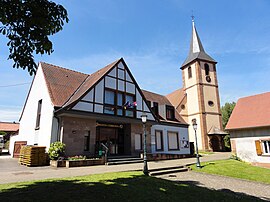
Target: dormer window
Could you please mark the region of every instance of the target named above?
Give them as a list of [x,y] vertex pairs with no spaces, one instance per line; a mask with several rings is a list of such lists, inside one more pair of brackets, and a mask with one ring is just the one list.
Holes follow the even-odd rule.
[[159,114],[159,107],[157,102],[153,102],[153,106],[152,109],[154,113],[154,114],[158,116]]
[[191,67],[188,67],[188,78],[192,78],[192,71]]
[[209,66],[206,62],[204,65],[205,69],[205,75],[208,76],[209,74]]
[[175,120],[175,114],[174,107],[172,106],[166,106],[166,119],[169,120]]

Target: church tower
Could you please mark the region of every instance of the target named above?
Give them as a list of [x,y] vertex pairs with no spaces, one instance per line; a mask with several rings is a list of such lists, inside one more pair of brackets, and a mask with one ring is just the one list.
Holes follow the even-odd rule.
[[195,136],[192,121],[195,118],[198,126],[197,129],[198,144],[199,150],[210,151],[222,151],[224,148],[223,137],[225,134],[222,128],[222,123],[218,85],[216,67],[217,62],[205,52],[195,26],[194,19],[192,19],[192,35],[190,44],[190,48],[188,56],[181,67],[183,80],[183,91],[186,97],[186,105],[183,105],[185,113],[180,113],[189,125],[189,137],[191,142],[195,142]]

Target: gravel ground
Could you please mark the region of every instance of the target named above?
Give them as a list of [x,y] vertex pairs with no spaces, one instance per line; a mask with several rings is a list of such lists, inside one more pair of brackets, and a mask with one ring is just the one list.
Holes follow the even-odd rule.
[[268,184],[261,183],[245,180],[238,179],[234,178],[215,175],[202,173],[198,173],[193,171],[187,171],[189,172],[185,172],[167,175],[159,176],[161,178],[174,181],[178,181],[182,183],[192,184],[192,185],[204,187],[211,189],[227,192],[248,195],[260,198],[261,199],[268,201],[270,201],[270,185]]

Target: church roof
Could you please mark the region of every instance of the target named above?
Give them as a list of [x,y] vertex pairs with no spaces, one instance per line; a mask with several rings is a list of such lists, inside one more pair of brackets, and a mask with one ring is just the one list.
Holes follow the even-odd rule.
[[227,130],[243,129],[247,128],[264,127],[269,127],[270,125],[270,92],[265,93],[242,98],[239,99],[233,111],[226,127]]
[[196,59],[200,59],[205,60],[207,61],[216,63],[216,61],[206,53],[203,47],[200,39],[195,26],[194,20],[192,20],[192,35],[190,44],[190,48],[188,56],[182,65],[182,68],[191,62]]

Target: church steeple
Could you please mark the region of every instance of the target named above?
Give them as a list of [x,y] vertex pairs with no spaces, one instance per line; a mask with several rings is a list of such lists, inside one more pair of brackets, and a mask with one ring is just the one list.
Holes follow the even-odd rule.
[[192,18],[192,35],[190,45],[189,55],[188,56],[182,65],[182,68],[191,62],[196,59],[200,59],[205,60],[207,61],[216,63],[216,61],[206,53],[203,47],[200,39],[195,26],[194,18]]

